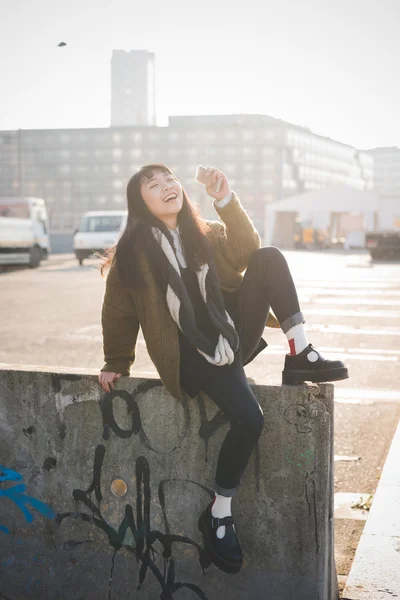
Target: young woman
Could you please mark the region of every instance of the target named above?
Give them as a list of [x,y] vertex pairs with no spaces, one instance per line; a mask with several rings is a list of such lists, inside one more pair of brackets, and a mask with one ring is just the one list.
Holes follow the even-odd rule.
[[[263,427],[263,413],[247,381],[243,366],[252,360],[266,345],[262,335],[266,325],[281,327],[288,340],[290,353],[285,356],[283,383],[324,382],[348,378],[347,370],[342,362],[326,360],[307,340],[295,287],[286,260],[276,247],[261,247],[259,236],[224,174],[217,169],[208,168],[206,190],[214,199],[214,206],[223,223],[202,219],[178,180],[165,165],[147,165],[133,175],[127,186],[128,219],[126,228],[116,246],[110,249],[101,267],[101,275],[109,268],[102,311],[103,341],[105,361],[98,380],[106,393],[122,375],[128,375],[135,358],[135,349],[139,327],[141,326],[149,354],[165,386],[174,397],[181,400],[186,394],[193,398],[202,389],[229,418],[231,425],[219,453],[214,486],[215,498],[200,516],[199,524],[209,556],[216,566],[229,573],[239,572],[242,564],[242,553],[235,531],[231,510],[231,502]],[[220,192],[213,191],[220,179]],[[268,314],[271,307],[276,317]]]

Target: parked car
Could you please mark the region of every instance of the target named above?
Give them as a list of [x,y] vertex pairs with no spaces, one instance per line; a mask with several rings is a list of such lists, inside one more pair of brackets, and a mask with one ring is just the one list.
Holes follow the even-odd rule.
[[388,230],[379,232],[377,231],[366,233],[366,247],[369,251],[371,258],[377,260],[381,260],[395,258],[400,258],[400,230]]
[[89,211],[84,214],[78,229],[74,232],[74,251],[80,265],[82,265],[84,259],[90,257],[95,252],[103,252],[115,244],[118,240],[126,225],[127,219],[127,211],[117,211],[110,210],[106,211]]

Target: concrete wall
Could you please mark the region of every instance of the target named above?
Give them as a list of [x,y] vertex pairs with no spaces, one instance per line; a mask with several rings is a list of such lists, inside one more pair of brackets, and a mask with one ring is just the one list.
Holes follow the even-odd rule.
[[[252,386],[265,413],[265,429],[232,505],[245,560],[239,575],[226,575],[208,562],[197,526],[198,516],[210,500],[217,454],[229,425],[210,400],[202,396],[183,405],[172,398],[157,380],[122,377],[112,394],[103,394],[95,375],[76,370],[65,374],[45,367],[41,372],[19,370],[12,367],[0,371],[0,594],[12,600],[120,600],[124,599],[229,600],[338,600],[333,553],[333,385],[285,387]],[[121,498],[112,494],[111,485],[123,486],[124,481],[128,490]]]

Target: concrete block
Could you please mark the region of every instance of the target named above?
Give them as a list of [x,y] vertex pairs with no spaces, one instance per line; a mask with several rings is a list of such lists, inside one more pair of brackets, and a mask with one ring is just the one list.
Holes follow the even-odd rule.
[[4,366],[0,371],[0,592],[13,600],[86,600],[138,598],[148,600],[162,599],[245,600],[339,600],[333,548],[333,385],[288,387],[252,386],[265,414],[265,428],[232,505],[233,512],[244,555],[244,565],[239,575],[226,575],[208,561],[197,526],[198,515],[210,501],[218,451],[230,425],[205,395],[181,404],[170,396],[158,379],[121,378],[111,394],[104,394],[95,375],[72,371],[11,369]]

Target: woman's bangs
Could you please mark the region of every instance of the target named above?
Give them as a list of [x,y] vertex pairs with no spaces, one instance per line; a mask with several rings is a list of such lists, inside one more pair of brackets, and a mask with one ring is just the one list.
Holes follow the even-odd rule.
[[137,174],[139,178],[141,184],[146,182],[152,178],[156,173],[173,174],[169,168],[162,164],[156,164],[152,165],[147,165],[141,168]]

